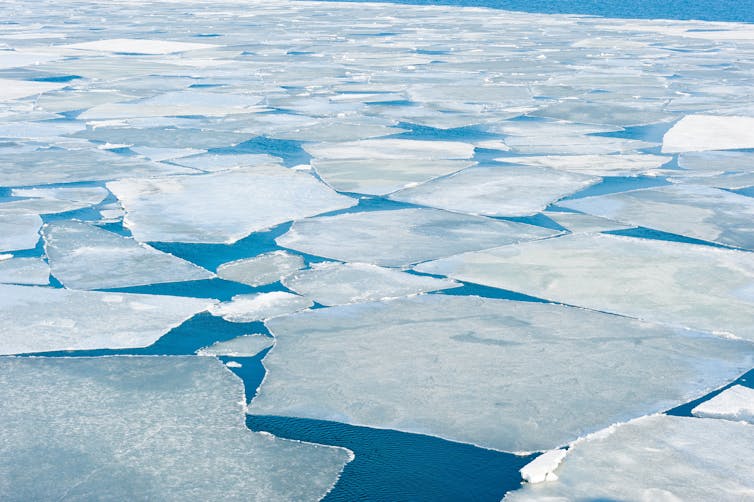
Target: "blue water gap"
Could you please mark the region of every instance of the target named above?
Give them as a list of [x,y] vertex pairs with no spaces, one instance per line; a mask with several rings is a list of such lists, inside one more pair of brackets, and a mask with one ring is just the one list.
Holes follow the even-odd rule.
[[[422,5],[436,5],[480,7],[537,13],[558,14],[576,14],[620,18],[695,20],[713,21],[754,22],[754,0],[571,0],[381,0],[392,3]],[[336,0],[340,1],[373,1],[371,0]]]

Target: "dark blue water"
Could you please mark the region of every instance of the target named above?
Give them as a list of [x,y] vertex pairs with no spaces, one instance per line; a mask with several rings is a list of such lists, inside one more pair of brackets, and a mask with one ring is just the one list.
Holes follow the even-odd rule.
[[[561,14],[575,14],[622,18],[661,19],[754,22],[754,0],[584,0],[381,0],[402,4],[427,5],[445,5],[479,7],[538,13]],[[343,1],[369,1],[367,0],[339,0]]]

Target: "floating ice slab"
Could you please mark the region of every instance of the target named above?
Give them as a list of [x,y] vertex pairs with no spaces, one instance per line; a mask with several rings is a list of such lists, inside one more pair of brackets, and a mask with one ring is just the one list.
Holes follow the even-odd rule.
[[38,258],[12,258],[10,259],[0,260],[0,283],[4,283],[34,285],[45,285],[49,284],[50,269],[47,263]]
[[282,163],[280,158],[265,154],[246,154],[230,155],[208,154],[202,154],[173,160],[173,163],[206,171],[218,171],[242,167],[247,167],[265,165],[274,165]]
[[625,155],[572,155],[530,156],[510,158],[501,158],[496,160],[504,162],[514,162],[518,164],[547,167],[560,170],[598,176],[629,176],[650,173],[671,160],[671,157],[646,154],[627,154]]
[[566,135],[560,136],[548,136],[544,134],[530,137],[522,136],[514,136],[506,137],[505,143],[510,146],[512,151],[522,154],[533,155],[602,155],[623,154],[657,146],[657,143],[628,139],[599,136],[570,136]]
[[521,490],[509,492],[505,498],[506,502],[554,500],[744,500],[754,496],[754,481],[749,462],[749,454],[754,445],[754,425],[717,420],[655,415],[619,425],[574,443],[556,473],[558,481],[526,485]]
[[662,410],[684,402],[749,369],[754,351],[752,344],[559,305],[499,300],[466,296],[422,295],[404,299],[327,308],[269,320],[266,324],[277,341],[263,362],[269,372],[250,408],[250,413],[315,418],[431,435],[506,451],[548,450],[618,421]]
[[268,284],[278,281],[284,277],[304,267],[304,260],[301,256],[282,251],[275,251],[246,259],[239,260],[223,264],[218,267],[217,274],[220,278],[246,284],[254,287]]
[[617,230],[630,228],[630,225],[626,225],[607,219],[591,215],[579,213],[559,212],[544,212],[543,214],[557,223],[557,224],[573,233],[592,233]]
[[232,243],[255,231],[262,230],[284,222],[352,206],[358,203],[355,199],[337,194],[309,174],[276,166],[261,166],[202,175],[175,177],[160,179],[130,179],[107,183],[108,187],[122,203],[126,212],[124,223],[139,241],[176,241],[202,243]]
[[287,233],[275,240],[279,245],[310,254],[346,261],[370,263],[383,266],[398,267],[464,252],[557,235],[557,231],[514,222],[492,220],[487,218],[453,213],[434,209],[412,209],[373,211],[307,219],[295,222]]
[[649,320],[694,328],[754,340],[754,254],[699,245],[598,234],[575,234],[545,241],[520,244],[458,255],[417,266],[418,271],[449,276],[457,279],[515,291],[560,302]]
[[[53,55],[40,54],[36,54],[28,52],[6,51],[0,51],[0,69],[17,68],[42,64],[59,58]],[[2,38],[8,38],[6,36]]]
[[445,141],[428,141],[397,139],[374,139],[351,142],[331,143],[321,143],[304,145],[304,149],[313,156],[320,159],[416,159],[433,160],[454,159],[468,159],[474,156],[474,146],[468,143]]
[[35,214],[24,214],[6,215],[0,214],[0,251],[8,251],[28,249],[34,248],[39,240],[39,231],[43,223],[39,215]]
[[451,288],[461,286],[455,281],[414,275],[395,270],[362,263],[345,263],[326,262],[313,264],[311,269],[300,271],[283,279],[283,284],[288,288],[323,305],[335,305],[386,299]]
[[189,500],[318,500],[332,487],[344,465],[353,457],[350,452],[343,449],[283,440],[249,431],[243,423],[244,385],[214,358],[182,357],[102,357],[96,358],[0,358],[0,400],[5,404],[0,411],[4,440],[0,445],[0,489],[11,500]]
[[664,135],[662,149],[663,153],[671,153],[695,151],[741,149],[754,148],[754,117],[734,116],[690,115],[680,120]]
[[558,203],[563,207],[572,209],[633,225],[642,226],[736,247],[754,249],[754,199],[749,197],[709,187],[681,184],[571,200]]
[[93,51],[153,55],[168,54],[203,49],[209,49],[221,47],[221,46],[211,44],[193,43],[148,39],[134,39],[120,38],[78,43],[65,45],[63,48]]
[[161,117],[200,115],[209,116],[221,116],[256,112],[262,110],[256,106],[262,99],[258,96],[191,91],[186,90],[177,92],[170,92],[134,102],[120,103],[109,103],[96,106],[80,114],[77,118],[84,120],[116,118]]
[[89,207],[89,203],[55,199],[47,199],[35,198],[33,199],[16,200],[9,202],[0,203],[0,216],[24,215],[35,214],[53,214],[67,212]]
[[217,342],[207,347],[198,350],[196,355],[205,356],[223,356],[246,357],[251,357],[274,344],[274,339],[268,336],[260,334],[254,334],[241,336],[224,342]]
[[309,299],[290,293],[277,291],[266,293],[245,294],[233,296],[232,301],[214,305],[209,309],[212,314],[231,322],[252,322],[299,311],[310,307],[314,304]]
[[0,77],[0,102],[9,101],[40,94],[65,87],[67,84],[21,80],[4,79]]
[[312,165],[322,179],[335,189],[342,192],[353,192],[377,195],[384,195],[441,176],[447,175],[475,165],[475,162],[465,160],[379,159],[351,159],[341,160],[313,159]]
[[74,221],[60,221],[48,224],[43,229],[45,248],[53,274],[64,286],[73,289],[102,289],[171,282],[207,279],[214,277],[212,273],[191,263],[138,242],[131,238],[127,238],[86,223]]
[[560,464],[568,452],[562,449],[555,449],[544,453],[525,466],[520,470],[522,478],[529,483],[539,483],[547,481],[553,481],[558,479],[554,471]]
[[105,199],[109,194],[105,188],[101,187],[57,187],[55,188],[39,188],[17,189],[11,190],[11,195],[15,197],[23,197],[61,200],[85,203],[89,205],[95,205]]
[[716,418],[754,423],[754,389],[740,385],[736,385],[726,390],[709,400],[704,402],[692,409],[692,414],[699,417]]
[[3,327],[3,332],[0,336],[0,354],[107,348],[123,348],[148,346],[170,330],[197,313],[205,310],[215,302],[211,300],[168,296],[108,293],[9,285],[0,285],[0,323]]
[[459,212],[491,216],[526,216],[538,213],[551,203],[563,197],[601,181],[600,178],[539,167],[496,167],[477,167],[464,170],[458,173],[394,193],[389,197],[394,200]]
[[731,173],[741,172],[744,173],[749,173],[754,170],[754,152],[722,151],[705,151],[703,152],[692,152],[682,153],[678,155],[678,165],[685,170],[691,171],[691,173],[678,173],[679,176],[685,175],[697,175]]

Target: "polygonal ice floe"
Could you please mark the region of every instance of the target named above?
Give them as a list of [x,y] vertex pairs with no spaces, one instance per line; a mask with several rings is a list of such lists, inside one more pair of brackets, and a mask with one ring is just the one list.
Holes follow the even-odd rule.
[[554,472],[566,456],[567,451],[563,449],[556,449],[545,452],[520,470],[521,475],[524,480],[530,483],[540,483],[546,481],[553,481],[558,479]]
[[10,122],[0,123],[0,137],[4,138],[25,139],[39,140],[43,138],[49,141],[60,141],[59,136],[74,133],[85,129],[84,123],[69,121],[64,122],[54,121],[38,121],[36,122]]
[[0,251],[8,251],[28,249],[34,248],[39,240],[39,231],[43,223],[41,217],[37,214],[18,214],[6,215],[0,214]]
[[239,94],[229,94],[183,90],[185,91],[169,92],[153,97],[133,102],[121,103],[109,103],[96,106],[80,114],[78,118],[83,120],[114,118],[188,116],[192,115],[215,116],[256,112],[262,109],[256,106],[262,99],[258,96]]
[[207,279],[214,277],[212,273],[191,263],[138,242],[131,238],[127,238],[86,223],[74,221],[57,221],[44,226],[42,234],[45,240],[45,250],[54,276],[66,287],[74,289],[102,289],[171,282]]
[[539,167],[505,167],[495,166],[470,168],[449,176],[435,180],[391,194],[390,198],[394,200],[465,213],[493,216],[526,216],[535,214],[541,211],[552,202],[601,181],[600,178]]
[[362,263],[345,263],[325,262],[312,265],[311,269],[300,271],[283,279],[283,285],[292,290],[325,306],[386,299],[451,288],[461,286],[455,281],[415,275],[395,270]]
[[272,283],[278,281],[284,277],[304,267],[304,260],[301,256],[292,254],[285,251],[275,251],[248,258],[226,263],[219,266],[217,272],[218,277],[227,280],[246,284],[254,287]]
[[630,225],[626,225],[607,219],[587,214],[566,212],[544,212],[543,214],[557,223],[557,224],[573,233],[595,233],[608,231],[619,230],[630,228]]
[[265,323],[277,341],[264,360],[268,375],[250,406],[250,413],[316,418],[431,435],[501,450],[524,451],[551,449],[616,422],[678,405],[728,381],[750,367],[754,353],[752,344],[560,305],[500,300],[466,296],[422,295],[409,298],[320,309],[270,320]]
[[754,497],[754,481],[749,462],[749,453],[754,446],[754,425],[709,419],[654,415],[615,426],[578,441],[570,448],[564,460],[555,471],[557,481],[525,485],[521,490],[509,492],[505,498],[505,502],[555,500],[744,500]]
[[683,184],[666,186],[571,200],[558,203],[561,206],[636,226],[642,226],[741,248],[754,249],[754,198],[708,187]]
[[551,118],[586,124],[602,124],[610,126],[634,126],[650,124],[670,120],[674,116],[667,113],[655,103],[646,103],[636,102],[632,107],[620,104],[601,102],[587,102],[581,100],[564,100],[546,106],[528,114],[534,116]]
[[224,154],[224,155],[204,153],[174,160],[172,162],[179,165],[200,169],[204,171],[218,171],[242,167],[281,164],[281,158],[265,154]]
[[4,326],[0,339],[0,354],[10,354],[64,350],[79,350],[105,348],[123,348],[148,346],[170,330],[197,313],[206,310],[215,300],[167,296],[109,293],[9,285],[0,285],[0,325]]
[[704,402],[692,409],[691,413],[696,416],[710,418],[718,418],[737,421],[746,421],[754,424],[754,389],[740,385],[736,385],[726,390],[709,400]]
[[731,173],[741,172],[748,173],[754,170],[754,152],[746,151],[742,152],[736,151],[705,151],[701,152],[689,152],[678,154],[678,165],[685,170],[691,171],[691,173],[681,172],[677,176],[690,175],[697,175]]
[[209,311],[214,315],[219,316],[230,322],[252,322],[299,311],[311,307],[314,303],[307,298],[286,292],[277,291],[266,293],[243,294],[234,296],[230,302],[226,302],[211,306]]
[[520,292],[555,301],[670,324],[689,327],[754,340],[754,253],[683,243],[633,238],[602,234],[575,234],[545,241],[526,243],[458,255],[415,266],[419,272],[445,275],[457,279]]
[[713,150],[721,150],[754,148],[754,117],[734,116],[688,115],[675,124],[663,137],[662,152],[667,153]]
[[176,241],[202,243],[232,243],[255,231],[262,230],[290,220],[349,207],[358,203],[355,199],[337,194],[309,174],[274,166],[250,167],[204,175],[186,176],[157,179],[130,179],[107,183],[108,187],[121,202],[126,211],[124,223],[139,241]]
[[576,136],[548,136],[544,133],[540,135],[528,137],[522,136],[514,136],[506,137],[505,142],[516,153],[532,155],[608,155],[629,153],[656,146],[658,144],[645,141],[612,137],[586,135]]
[[21,189],[19,188],[11,190],[11,195],[15,197],[22,197],[61,200],[85,203],[89,205],[95,205],[105,199],[109,194],[107,190],[103,187],[57,187],[53,188],[31,188]]
[[8,202],[0,203],[0,216],[39,214],[53,214],[60,213],[82,209],[90,206],[90,203],[56,199],[30,198],[29,199],[15,200]]
[[335,189],[342,192],[353,192],[377,195],[384,195],[406,187],[411,186],[473,166],[475,162],[466,160],[422,159],[348,159],[344,160],[312,159],[312,165],[322,179]]
[[251,357],[274,344],[274,339],[268,336],[261,334],[254,334],[237,337],[228,341],[218,342],[198,350],[196,353],[201,356],[222,356],[245,357]]
[[11,500],[84,500],[101,499],[124,500],[318,500],[333,486],[344,465],[354,457],[348,450],[284,440],[248,431],[243,422],[244,392],[242,383],[216,359],[195,357],[102,357],[94,358],[0,358],[0,400],[5,404],[0,411],[4,439],[0,446],[0,487]]
[[503,162],[514,162],[518,164],[547,167],[560,170],[598,176],[630,176],[650,172],[670,161],[671,157],[646,154],[627,154],[625,155],[563,155],[511,157],[496,159]]
[[39,258],[12,258],[8,259],[0,259],[0,283],[4,283],[34,285],[45,285],[49,284],[50,269],[47,263]]
[[[0,69],[17,68],[41,64],[58,59],[58,56],[46,54],[36,54],[28,52],[10,51],[0,51]],[[7,36],[2,38],[8,38]]]
[[464,215],[433,209],[412,209],[363,212],[307,219],[295,222],[287,233],[276,239],[277,244],[306,253],[346,261],[362,262],[391,267],[398,267],[468,251],[558,235],[557,231],[514,222],[494,220],[476,216]]
[[468,159],[474,156],[474,146],[468,143],[445,141],[427,141],[400,139],[375,139],[350,142],[330,143],[321,143],[304,145],[303,148],[314,157],[320,159],[420,159],[429,160]]
[[37,95],[47,92],[63,88],[68,84],[45,82],[41,82],[24,80],[4,79],[0,78],[0,102],[9,101],[30,96]]
[[217,45],[209,44],[180,42],[172,41],[149,39],[132,39],[123,38],[119,39],[108,39],[64,45],[63,48],[91,51],[123,53],[134,54],[156,55],[182,52],[203,49],[209,49],[221,47]]

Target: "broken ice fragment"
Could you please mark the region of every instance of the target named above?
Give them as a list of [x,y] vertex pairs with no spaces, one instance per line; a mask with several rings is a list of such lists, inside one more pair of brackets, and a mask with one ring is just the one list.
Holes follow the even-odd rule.
[[309,174],[275,166],[258,166],[202,175],[144,179],[128,179],[107,183],[108,187],[121,202],[126,212],[124,223],[139,241],[153,241],[207,243],[232,243],[255,231],[262,230],[287,221],[352,206],[358,203],[355,199],[337,194]]
[[86,223],[74,221],[60,221],[47,224],[43,230],[46,251],[53,274],[64,286],[74,289],[102,289],[161,283],[207,279],[212,278],[214,274],[191,263],[138,242],[131,238],[127,238]]
[[195,314],[205,310],[216,301],[212,300],[167,296],[110,293],[9,285],[0,285],[0,325],[4,326],[0,339],[0,354],[10,354],[67,350],[143,347],[151,344],[167,332]]
[[23,80],[16,80],[0,78],[0,103],[17,99],[29,96],[37,95],[54,90],[60,89],[66,86],[67,84],[54,83],[50,82],[42,82]]
[[383,266],[398,267],[468,251],[557,235],[557,231],[514,222],[494,220],[476,216],[464,215],[433,209],[413,209],[352,213],[296,221],[287,233],[275,240],[279,245],[314,255],[327,257],[343,261],[365,262]]
[[326,262],[313,264],[311,269],[300,271],[283,279],[283,284],[288,288],[325,306],[392,298],[457,287],[459,283],[446,279],[440,279],[410,274],[396,270],[363,263],[345,263]]
[[556,471],[557,481],[526,485],[520,490],[509,492],[505,498],[506,502],[556,500],[744,500],[754,496],[754,482],[749,461],[749,453],[754,446],[754,425],[707,419],[654,415],[615,426],[578,441],[571,447],[562,463]]
[[0,476],[4,494],[12,500],[190,500],[252,500],[299,501],[320,499],[332,487],[345,464],[354,457],[348,450],[285,440],[247,430],[243,422],[244,392],[242,383],[216,359],[193,357],[99,357],[95,358],[0,358],[0,403],[0,419],[3,425],[3,440],[0,444]]
[[35,285],[45,285],[49,284],[50,267],[41,258],[12,258],[10,259],[0,259],[0,283]]
[[268,284],[278,281],[282,278],[304,267],[304,261],[301,256],[292,254],[285,251],[276,251],[249,258],[226,263],[219,266],[217,272],[218,277],[227,280],[246,284],[254,287]]
[[518,164],[537,166],[597,176],[634,176],[640,174],[651,173],[672,159],[671,157],[646,154],[629,154],[619,155],[560,155],[511,157],[496,159],[502,162],[514,162]]
[[199,349],[196,353],[201,356],[222,356],[245,357],[251,357],[274,344],[274,338],[260,334],[253,334],[238,337],[227,341],[217,342],[207,347]]
[[527,451],[551,449],[621,420],[663,410],[690,400],[751,368],[754,344],[681,329],[670,328],[597,312],[558,305],[450,295],[421,295],[397,300],[339,306],[275,318],[265,323],[277,341],[263,361],[268,374],[250,408],[250,413],[313,418],[426,434],[506,451]]
[[65,48],[92,51],[154,55],[166,54],[196,50],[201,49],[208,49],[222,47],[217,45],[196,43],[191,43],[161,40],[147,39],[111,39],[77,43],[61,46]]
[[39,240],[39,231],[43,223],[39,215],[35,214],[24,214],[4,215],[0,214],[0,251],[10,251],[28,249],[34,248]]
[[663,153],[691,152],[696,151],[741,149],[754,148],[754,117],[734,116],[688,115],[683,118],[678,122],[664,135],[662,149]]
[[737,421],[746,421],[754,424],[754,389],[739,385],[735,385],[692,409],[691,413],[697,417],[718,418]]
[[308,299],[294,294],[278,291],[266,293],[245,294],[233,296],[232,301],[214,305],[209,309],[213,315],[220,316],[230,322],[251,322],[291,313],[311,307],[313,303]]
[[558,479],[557,475],[554,472],[566,456],[567,451],[563,449],[556,449],[545,452],[520,470],[522,478],[529,483],[539,483],[547,481],[554,481]]
[[10,190],[13,197],[22,197],[60,200],[85,203],[89,205],[95,205],[105,199],[109,194],[107,190],[103,187],[76,187],[62,188],[59,187],[55,188],[18,188]]
[[584,233],[601,232],[631,228],[630,225],[626,225],[607,219],[587,214],[566,212],[556,212],[544,212],[543,214],[557,223],[557,224],[573,233]]

